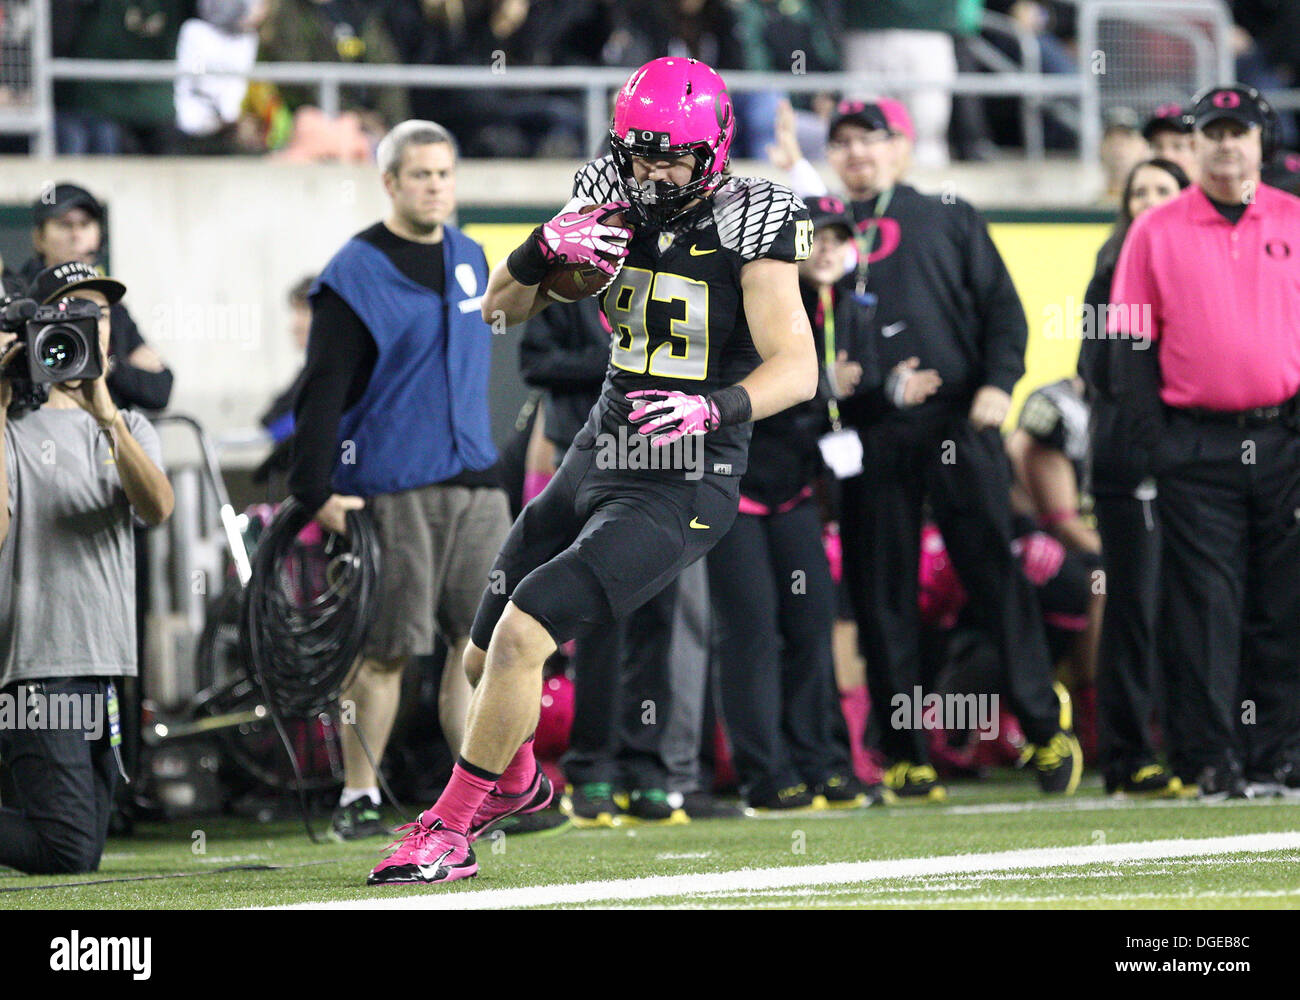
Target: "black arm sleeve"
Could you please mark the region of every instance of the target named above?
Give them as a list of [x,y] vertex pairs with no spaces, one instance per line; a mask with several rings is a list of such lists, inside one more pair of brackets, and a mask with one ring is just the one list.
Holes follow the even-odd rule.
[[136,348],[146,344],[127,308],[119,303],[112,306],[110,313],[111,330],[110,339],[110,353],[115,361],[106,379],[110,394],[115,404],[119,406],[137,407],[149,410],[164,410],[169,402],[174,380],[172,372],[165,367],[159,372],[150,372],[130,364],[129,357]]
[[368,385],[378,354],[373,338],[360,318],[333,289],[324,285],[312,301],[312,316],[303,381],[294,407],[295,424],[288,481],[289,491],[309,510],[314,512],[333,494],[332,477],[337,458],[339,424],[343,413],[360,399]]
[[981,347],[984,367],[981,385],[992,385],[1010,394],[1024,372],[1024,357],[1028,335],[1028,329],[1023,307],[1008,271],[990,236],[985,222],[972,207],[967,206],[967,279],[981,327],[977,334]]
[[554,305],[527,321],[520,345],[520,368],[523,379],[530,385],[561,391],[581,389],[602,381],[609,363],[610,348],[609,337],[600,325],[598,307],[593,299],[588,303],[576,303],[572,305]]

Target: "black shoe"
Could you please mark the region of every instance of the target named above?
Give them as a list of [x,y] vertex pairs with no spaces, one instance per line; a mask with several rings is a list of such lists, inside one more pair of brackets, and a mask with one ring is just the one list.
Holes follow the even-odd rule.
[[616,825],[632,825],[638,823],[652,823],[666,825],[680,825],[689,823],[690,818],[682,808],[674,808],[666,791],[660,788],[634,789],[628,793],[623,815],[616,819]]
[[788,811],[811,808],[814,804],[814,796],[803,783],[775,790],[769,794],[746,796],[749,809],[760,812],[771,811]]
[[930,764],[916,765],[909,761],[899,761],[887,769],[884,776],[885,800],[891,803],[911,803],[940,802],[946,800],[947,796],[946,788],[939,783],[935,769]]
[[834,808],[843,809],[859,807],[869,803],[866,788],[853,774],[837,773],[828,777],[822,782],[814,786],[813,793],[815,806],[820,809]]
[[560,809],[577,828],[612,828],[621,812],[613,797],[612,786],[609,782],[588,782],[568,786],[561,800]]
[[1158,763],[1148,763],[1132,770],[1121,776],[1107,774],[1105,781],[1106,794],[1118,797],[1174,798],[1183,796],[1184,787],[1180,779]]
[[1255,796],[1288,797],[1300,796],[1300,753],[1292,753],[1282,757],[1272,768],[1267,770],[1253,771],[1250,777],[1250,786]]
[[[698,791],[682,794],[680,806],[691,819],[711,819],[738,818],[743,816],[743,810],[733,802],[719,798],[707,792]],[[670,793],[670,802],[675,797]]]
[[1247,783],[1237,762],[1231,760],[1222,764],[1205,766],[1199,774],[1196,783],[1199,790],[1199,798],[1204,801],[1220,801],[1230,799],[1249,799],[1254,797],[1253,791]]
[[386,836],[391,832],[383,823],[379,804],[364,795],[345,806],[338,807],[333,814],[329,836],[336,841],[350,841],[371,837]]
[[1083,768],[1083,756],[1080,744],[1072,732],[1062,730],[1053,735],[1049,741],[1041,746],[1027,745],[1021,756],[1021,766],[1030,765],[1035,773],[1041,791],[1048,794],[1072,795],[1078,787]]

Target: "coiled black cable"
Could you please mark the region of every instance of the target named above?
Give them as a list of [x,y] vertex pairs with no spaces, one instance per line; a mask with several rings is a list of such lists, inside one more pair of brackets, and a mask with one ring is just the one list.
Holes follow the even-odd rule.
[[[310,840],[320,842],[311,827],[300,768],[281,717],[309,718],[332,708],[348,680],[377,611],[381,547],[372,515],[365,509],[347,512],[347,537],[328,533],[322,545],[304,545],[298,537],[313,515],[291,497],[283,503],[258,542],[241,611],[241,631],[245,663],[267,699],[271,717],[294,772],[303,822]],[[379,771],[378,765],[358,726],[356,734],[389,799],[400,808]]]
[[327,534],[321,546],[304,545],[298,537],[313,515],[292,497],[282,505],[256,547],[244,606],[242,635],[247,646],[246,662],[266,688],[269,701],[285,715],[308,718],[332,707],[347,680],[378,610],[380,546],[373,518],[367,510],[347,512],[348,536]]

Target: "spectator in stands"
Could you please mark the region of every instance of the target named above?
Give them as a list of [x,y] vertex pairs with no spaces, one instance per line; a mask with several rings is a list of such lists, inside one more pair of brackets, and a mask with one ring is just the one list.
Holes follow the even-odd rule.
[[1126,180],[1135,165],[1150,155],[1146,142],[1138,128],[1138,119],[1135,111],[1126,107],[1114,107],[1106,113],[1102,139],[1099,152],[1104,178],[1102,202],[1113,205],[1118,203]]
[[[13,361],[25,372],[26,364],[12,332],[0,335],[0,560],[0,688],[5,699],[30,704],[34,696],[49,699],[42,727],[0,725],[0,752],[16,790],[16,800],[0,811],[0,865],[39,875],[96,871],[105,843],[118,773],[125,773],[116,745],[116,681],[137,675],[133,520],[157,526],[169,517],[175,501],[163,469],[158,436],[144,416],[117,408],[102,377],[53,385],[44,405],[11,414]],[[40,303],[53,304],[69,298],[99,305],[99,349],[106,355],[110,337],[108,305],[122,296],[126,287],[79,262],[68,262],[39,272],[28,291]],[[56,717],[53,699],[78,699],[76,715]]]
[[[1194,123],[1188,110],[1175,103],[1168,103],[1158,107],[1143,127],[1142,135],[1149,145],[1151,157],[1175,163],[1192,183],[1196,181],[1199,169],[1193,146]],[[1127,212],[1127,194],[1121,200],[1121,213]],[[1126,190],[1131,187],[1133,176],[1131,172],[1126,180]]]
[[[968,35],[979,30],[983,0],[844,0],[847,28],[843,41],[843,67],[847,71],[897,78],[951,79],[957,72],[953,34]],[[947,139],[952,100],[950,90],[941,86],[893,96],[905,97],[916,122],[916,156],[918,165],[928,168],[944,167],[949,159]]]
[[[1234,23],[1232,37],[1237,79],[1262,91],[1276,90],[1296,86],[1300,78],[1300,6],[1290,0],[1230,0]],[[1279,115],[1279,144],[1293,149],[1300,141],[1294,114],[1286,112]]]
[[[277,396],[259,421],[277,444],[284,441],[293,433],[294,419],[294,407],[301,387],[305,379],[306,368],[301,368],[291,384]],[[316,280],[314,275],[309,275],[295,284],[287,295],[290,308],[290,334],[297,352],[300,356],[306,352],[311,322],[310,290]]]
[[[190,152],[213,154],[236,151],[237,129],[248,84],[247,76],[256,59],[258,44],[257,30],[267,14],[269,0],[199,0],[198,16],[182,23],[177,45],[176,60],[184,67],[200,67],[200,73],[176,78],[174,94],[178,127]],[[233,72],[241,75],[208,75],[222,70]]]
[[[384,14],[403,63],[419,65],[473,66],[504,71],[512,66],[565,65],[572,59],[584,4],[534,4],[528,0],[394,0]],[[456,136],[464,155],[472,157],[577,156],[582,150],[583,111],[571,92],[510,91],[505,101],[500,91],[478,87],[411,90],[412,107],[427,117],[436,118]]]
[[[94,81],[67,81],[56,87],[56,128],[58,153],[66,155],[145,153],[158,155],[176,151],[179,145],[172,84],[164,82],[113,83]],[[184,0],[105,0],[80,7],[69,53],[73,58],[170,61],[175,57],[179,30],[190,5]]]
[[[833,72],[841,67],[833,25],[822,5],[811,0],[757,0],[735,7],[736,30],[744,50],[747,70],[782,73]],[[779,92],[751,92],[734,94],[739,122],[737,141],[740,145],[739,155],[760,159],[775,140],[777,104],[783,97]],[[792,96],[792,102],[806,116],[811,116],[813,95],[800,93]],[[820,131],[824,134],[825,122],[817,122]]]
[[[1160,540],[1155,482],[1132,439],[1132,428],[1122,419],[1113,390],[1114,354],[1125,346],[1106,335],[1105,322],[1115,268],[1128,228],[1141,213],[1173,199],[1191,182],[1175,162],[1155,158],[1136,165],[1127,179],[1119,213],[1109,238],[1098,252],[1094,274],[1084,295],[1084,325],[1078,364],[1090,407],[1090,483],[1107,585],[1107,599],[1101,631],[1097,676],[1099,759],[1107,792],[1134,795],[1171,795],[1179,792],[1182,782],[1158,762],[1151,721],[1163,701],[1164,684],[1155,642]],[[1168,725],[1163,727],[1167,754],[1173,734]]]
[[[359,0],[279,0],[270,16],[262,25],[258,60],[268,62],[358,63],[388,64],[400,62],[397,50],[378,9]],[[409,117],[409,104],[405,90],[397,87],[342,87],[341,108],[366,113],[372,119],[370,129],[377,137],[398,122]],[[286,86],[279,88],[291,111],[318,102],[317,91],[308,87]]]
[[[20,276],[29,283],[44,267],[75,260],[96,268],[99,264],[104,241],[104,208],[91,193],[75,184],[59,183],[45,190],[32,204],[34,256],[21,268]],[[167,408],[172,391],[173,375],[159,356],[145,341],[125,304],[115,299],[109,306],[111,333],[108,356],[116,361],[108,375],[108,387],[115,402],[120,406],[159,410]]]

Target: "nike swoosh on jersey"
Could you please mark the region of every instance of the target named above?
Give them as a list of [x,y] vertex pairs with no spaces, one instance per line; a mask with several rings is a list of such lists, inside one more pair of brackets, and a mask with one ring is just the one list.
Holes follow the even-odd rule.
[[708,524],[698,523],[698,517],[693,517],[689,524],[690,528],[697,529],[706,530],[710,528]]
[[901,332],[906,326],[906,321],[899,321],[882,327],[881,332],[882,336],[888,338],[892,337]]
[[716,252],[717,248],[705,250],[700,250],[697,245],[692,245],[689,249],[690,256],[701,256],[710,254]]

